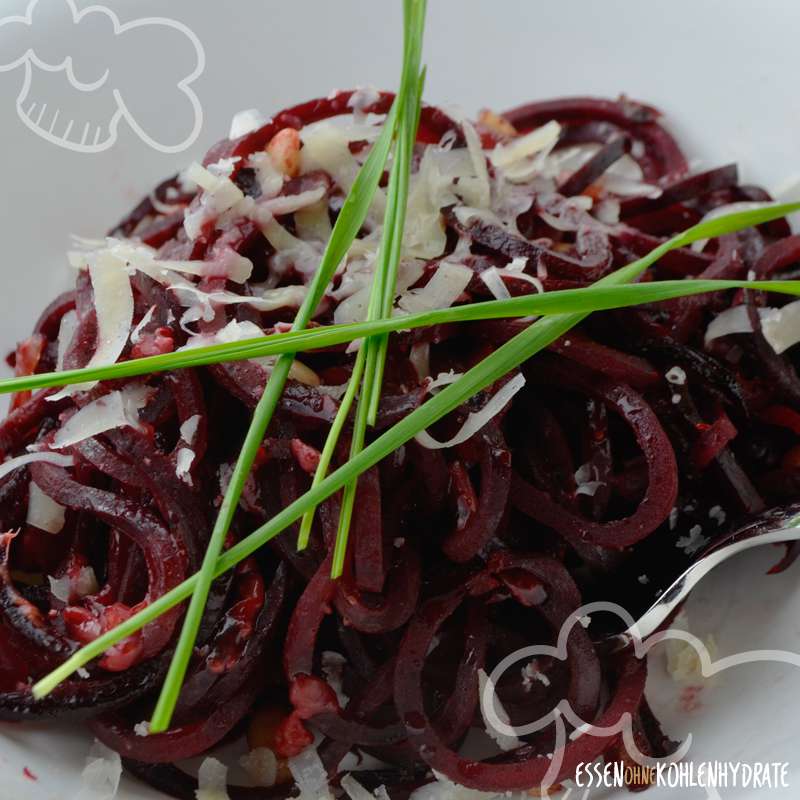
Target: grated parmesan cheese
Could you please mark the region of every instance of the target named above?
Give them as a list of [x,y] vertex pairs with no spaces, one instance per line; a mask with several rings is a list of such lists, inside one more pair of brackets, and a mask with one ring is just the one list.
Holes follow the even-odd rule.
[[470,413],[467,419],[459,431],[450,439],[444,442],[439,442],[424,430],[415,436],[415,440],[424,447],[431,449],[439,449],[453,447],[466,441],[481,429],[495,416],[501,412],[517,392],[522,389],[525,384],[525,377],[519,373],[499,389],[480,411]]

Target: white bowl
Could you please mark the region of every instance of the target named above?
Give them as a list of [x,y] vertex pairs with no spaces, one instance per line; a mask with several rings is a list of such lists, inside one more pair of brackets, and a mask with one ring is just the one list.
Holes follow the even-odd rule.
[[[425,51],[428,65],[427,100],[473,112],[486,105],[499,110],[533,99],[572,94],[615,96],[622,92],[660,107],[687,152],[709,166],[737,160],[745,178],[775,189],[800,172],[797,138],[800,96],[796,89],[796,4],[789,0],[753,3],[748,0],[681,0],[660,4],[624,0],[535,2],[522,0],[436,0],[430,4]],[[205,70],[193,84],[204,115],[198,141],[178,154],[155,151],[123,120],[113,147],[91,154],[61,147],[34,132],[17,114],[16,99],[23,85],[24,65],[0,73],[2,212],[0,219],[3,271],[0,341],[9,347],[28,332],[39,311],[71,278],[64,256],[70,233],[97,238],[161,179],[200,155],[226,133],[233,112],[256,105],[268,114],[293,103],[353,85],[396,86],[401,36],[399,3],[244,0],[228,4],[154,0],[112,3],[123,21],[166,15],[189,27],[205,49]],[[800,769],[792,743],[799,729],[792,697],[800,685],[796,671],[788,665],[754,664],[728,669],[703,691],[696,711],[680,710],[679,687],[665,675],[663,653],[651,657],[651,693],[669,734],[694,734],[690,760],[790,761],[790,788],[770,791],[770,798],[797,797]],[[102,77],[104,65],[144,131],[163,144],[179,142],[192,130],[191,107],[172,79],[195,54],[189,38],[172,29],[152,28],[152,43],[138,47],[135,62],[110,29],[98,25],[89,40],[77,38],[66,2],[42,4],[31,27],[44,51],[75,56],[75,75],[86,84]],[[708,579],[689,603],[689,616],[697,633],[714,632],[721,656],[761,647],[800,652],[798,566],[777,577],[763,574],[778,554],[772,550],[743,556]],[[2,725],[0,744],[4,798],[43,800],[75,797],[90,738],[78,726]],[[59,106],[62,124],[70,106],[77,119],[96,121],[100,146],[109,135],[108,122],[116,107],[70,87],[60,74],[32,82],[24,108],[33,122],[45,101],[44,123]],[[127,779],[118,795],[123,800],[159,796]],[[703,789],[651,790],[646,797],[705,797]],[[19,44],[0,25],[0,66]],[[2,13],[24,15],[28,0],[3,0]],[[754,797],[753,790],[721,790],[725,798]],[[34,782],[23,775],[24,766],[39,778]]]

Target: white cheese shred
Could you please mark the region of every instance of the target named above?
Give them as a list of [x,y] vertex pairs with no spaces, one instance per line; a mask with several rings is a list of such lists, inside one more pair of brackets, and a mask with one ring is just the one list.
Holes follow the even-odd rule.
[[45,451],[20,455],[0,464],[0,479],[17,469],[31,463],[40,462],[50,463],[62,467],[73,467],[74,461],[73,456]]
[[150,387],[139,385],[126,387],[120,391],[113,391],[88,404],[79,410],[59,429],[54,438],[52,446],[56,449],[62,449],[101,433],[124,426],[139,427],[139,412],[146,404],[153,391]]
[[520,373],[505,384],[486,404],[480,411],[470,413],[462,428],[450,439],[444,442],[437,441],[424,430],[415,436],[415,440],[421,445],[429,449],[439,449],[453,447],[466,441],[483,427],[506,406],[517,392],[525,386],[525,377]]

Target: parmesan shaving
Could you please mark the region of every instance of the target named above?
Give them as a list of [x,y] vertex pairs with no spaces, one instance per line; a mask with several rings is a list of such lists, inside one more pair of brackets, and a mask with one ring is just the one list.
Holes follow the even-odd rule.
[[53,441],[53,448],[63,449],[83,440],[112,429],[125,426],[139,427],[139,412],[146,404],[153,391],[150,387],[139,385],[127,387],[120,391],[114,391],[90,403],[79,410],[57,431]]
[[532,161],[531,157],[541,152],[547,152],[554,147],[558,140],[561,130],[560,126],[556,121],[551,121],[529,133],[512,140],[509,144],[498,144],[490,154],[490,158],[494,166],[502,170],[509,180],[526,180],[530,178],[538,165]]
[[495,416],[503,410],[506,405],[525,384],[525,377],[520,373],[502,386],[480,411],[471,412],[459,432],[445,442],[439,442],[424,431],[417,434],[414,439],[425,448],[432,449],[439,449],[453,447],[466,441],[481,429]]
[[72,456],[46,451],[20,455],[0,464],[0,479],[17,469],[31,463],[42,462],[53,464],[62,467],[70,467],[74,465],[74,460]]
[[490,199],[490,183],[486,160],[479,137],[472,124],[465,120],[462,124],[464,135],[475,175],[470,181],[464,177],[459,177],[458,190],[471,205],[478,207],[488,207]]
[[[89,263],[89,270],[94,296],[94,305],[97,322],[97,347],[85,368],[109,365],[115,363],[125,347],[129,337],[134,311],[134,299],[129,277],[124,264],[114,253],[108,250],[101,250]],[[95,387],[97,380],[67,387],[47,399],[52,401],[71,395],[78,391],[85,391]]]
[[[800,341],[800,301],[794,301],[780,308],[757,308],[763,335],[775,352],[781,354]],[[740,305],[725,310],[718,315],[707,328],[705,339],[706,343],[726,335],[740,333],[749,333],[753,330],[746,306]]]
[[156,309],[156,305],[152,305],[142,318],[131,333],[130,340],[132,344],[138,344],[141,340],[141,333],[151,320]]
[[496,267],[491,267],[480,273],[480,277],[492,294],[497,300],[504,300],[511,299],[511,295],[501,277]]
[[59,328],[57,354],[56,371],[62,371],[64,368],[64,360],[68,349],[71,344],[78,326],[78,318],[75,310],[70,310],[62,317]]
[[194,204],[186,209],[184,220],[184,228],[189,239],[193,241],[197,239],[204,225],[210,221],[214,221],[222,214],[228,211],[244,199],[244,194],[230,179],[219,166],[215,170],[207,169],[195,161],[187,170],[187,176],[205,191],[200,196],[199,205]]
[[464,291],[473,277],[473,272],[466,266],[443,261],[425,287],[413,289],[402,295],[398,302],[398,306],[403,310],[409,313],[413,313],[450,307]]

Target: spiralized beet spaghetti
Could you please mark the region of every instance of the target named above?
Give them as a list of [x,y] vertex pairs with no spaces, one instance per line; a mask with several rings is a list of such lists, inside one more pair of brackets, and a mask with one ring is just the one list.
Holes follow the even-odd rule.
[[[344,576],[329,579],[340,499],[336,494],[320,507],[308,550],[296,552],[296,526],[216,581],[171,730],[148,735],[146,720],[174,647],[180,607],[150,623],[38,702],[30,685],[73,652],[196,573],[252,409],[273,362],[261,359],[16,396],[0,429],[0,609],[0,717],[6,720],[80,719],[135,775],[177,798],[194,798],[198,781],[175,765],[244,735],[253,786],[228,785],[230,798],[322,797],[377,789],[375,797],[432,798],[437,786],[499,792],[534,789],[546,779],[558,741],[555,723],[500,750],[484,733],[478,683],[503,657],[529,644],[551,644],[572,612],[590,599],[614,600],[634,610],[656,586],[749,514],[795,499],[800,486],[800,393],[790,316],[770,294],[732,290],[596,315],[361,477]],[[18,375],[81,367],[102,357],[123,360],[286,330],[307,289],[342,201],[378,133],[393,96],[359,90],[305,103],[210,149],[204,162],[161,184],[102,240],[71,254],[77,285],[50,305],[8,361]],[[424,106],[415,153],[396,303],[398,313],[587,285],[650,250],[665,237],[733,204],[769,201],[766,191],[740,183],[735,164],[694,174],[653,108],[632,101],[573,98],[535,103],[469,123]],[[505,675],[495,692],[513,724],[536,720],[565,698],[584,721],[606,727],[630,713],[638,749],[660,757],[673,751],[644,699],[646,665],[631,654],[604,651],[601,626],[577,626],[568,634],[566,659],[547,658]],[[355,347],[343,345],[298,356],[237,512],[228,547],[306,492],[352,369]],[[525,326],[524,319],[448,324],[392,335],[376,430],[383,430]],[[800,241],[782,220],[667,254],[644,277],[797,277]],[[363,320],[375,265],[385,193],[382,189],[315,317],[315,325]],[[629,757],[616,735],[566,737],[556,781],[570,777],[578,762]],[[340,442],[336,463],[347,460],[348,434]],[[791,547],[775,569],[785,569],[797,554]]]

